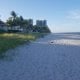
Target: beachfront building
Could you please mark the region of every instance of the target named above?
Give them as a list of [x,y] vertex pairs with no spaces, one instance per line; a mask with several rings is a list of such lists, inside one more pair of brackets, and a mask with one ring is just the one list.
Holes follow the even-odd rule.
[[0,30],[4,31],[8,31],[8,27],[4,22],[0,20]]
[[46,27],[47,25],[47,21],[45,20],[37,20],[36,22],[36,26],[42,27]]
[[9,27],[8,30],[17,31],[23,32],[25,30],[20,26],[12,26],[14,27]]

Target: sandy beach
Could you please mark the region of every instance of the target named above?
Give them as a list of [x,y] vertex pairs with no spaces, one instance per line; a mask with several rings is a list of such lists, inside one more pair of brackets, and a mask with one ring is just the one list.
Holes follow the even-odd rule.
[[79,34],[75,34],[71,33],[73,34],[51,34],[43,38],[41,38],[35,41],[36,42],[30,42],[32,43],[28,45],[26,44],[22,46],[18,47],[13,50],[10,50],[6,52],[6,56],[4,59],[0,59],[0,80],[80,80],[80,36]]

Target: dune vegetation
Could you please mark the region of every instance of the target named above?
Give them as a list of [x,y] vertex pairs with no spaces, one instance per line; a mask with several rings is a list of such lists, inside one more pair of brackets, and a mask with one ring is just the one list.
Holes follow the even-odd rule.
[[32,34],[31,33],[29,34],[15,33],[0,33],[0,53],[2,53],[9,49],[14,48],[19,45],[23,44],[24,43],[28,43],[33,40],[34,40],[42,35],[43,34],[38,33],[40,34],[36,33]]

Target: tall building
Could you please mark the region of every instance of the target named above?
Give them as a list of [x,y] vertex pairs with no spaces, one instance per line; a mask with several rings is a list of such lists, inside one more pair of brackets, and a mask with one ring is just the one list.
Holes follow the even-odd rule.
[[42,22],[43,26],[47,26],[47,21],[45,20],[43,20],[43,24]]
[[47,26],[47,21],[45,20],[37,20],[36,23],[36,25],[40,27],[44,27]]
[[33,25],[33,19],[29,19],[28,22],[30,25]]

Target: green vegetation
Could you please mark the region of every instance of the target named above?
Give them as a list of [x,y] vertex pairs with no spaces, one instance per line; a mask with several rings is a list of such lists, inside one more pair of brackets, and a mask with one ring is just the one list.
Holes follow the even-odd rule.
[[21,16],[17,16],[16,12],[12,11],[11,13],[11,17],[9,17],[7,21],[6,20],[6,24],[10,27],[19,26],[27,27],[25,26],[28,25],[28,21]]
[[28,43],[32,40],[36,40],[35,39],[42,36],[44,34],[36,33],[32,34],[31,32],[31,34],[27,34],[15,33],[1,33],[0,36],[0,53],[2,53],[9,49],[14,48],[19,45],[23,44],[24,42]]
[[[36,25],[33,25],[33,19],[28,19],[30,20],[25,19],[21,16],[19,16],[15,13],[17,12],[12,11],[11,14],[11,18],[10,16],[6,22],[6,24],[9,26],[7,27],[14,28],[17,26],[20,26],[20,28],[24,29],[25,32],[29,33],[30,32],[34,32],[47,33],[51,33],[50,28],[49,30],[48,26],[40,27]],[[13,31],[13,30],[12,29],[12,31]],[[15,31],[14,30],[14,32],[15,32]]]
[[[5,24],[7,28],[7,31],[3,30],[5,29],[0,30],[0,55],[4,55],[2,54],[9,49],[15,48],[17,46],[22,44],[26,42],[27,43],[28,43],[32,40],[36,40],[37,38],[42,37],[46,34],[44,33],[50,33],[50,31],[48,27],[49,26],[45,26],[41,27],[36,25],[33,25],[33,20],[31,19],[28,20],[23,18],[20,14],[20,16],[16,14],[17,13],[13,11],[12,10],[11,15],[8,19]],[[2,27],[4,27],[3,25]]]

